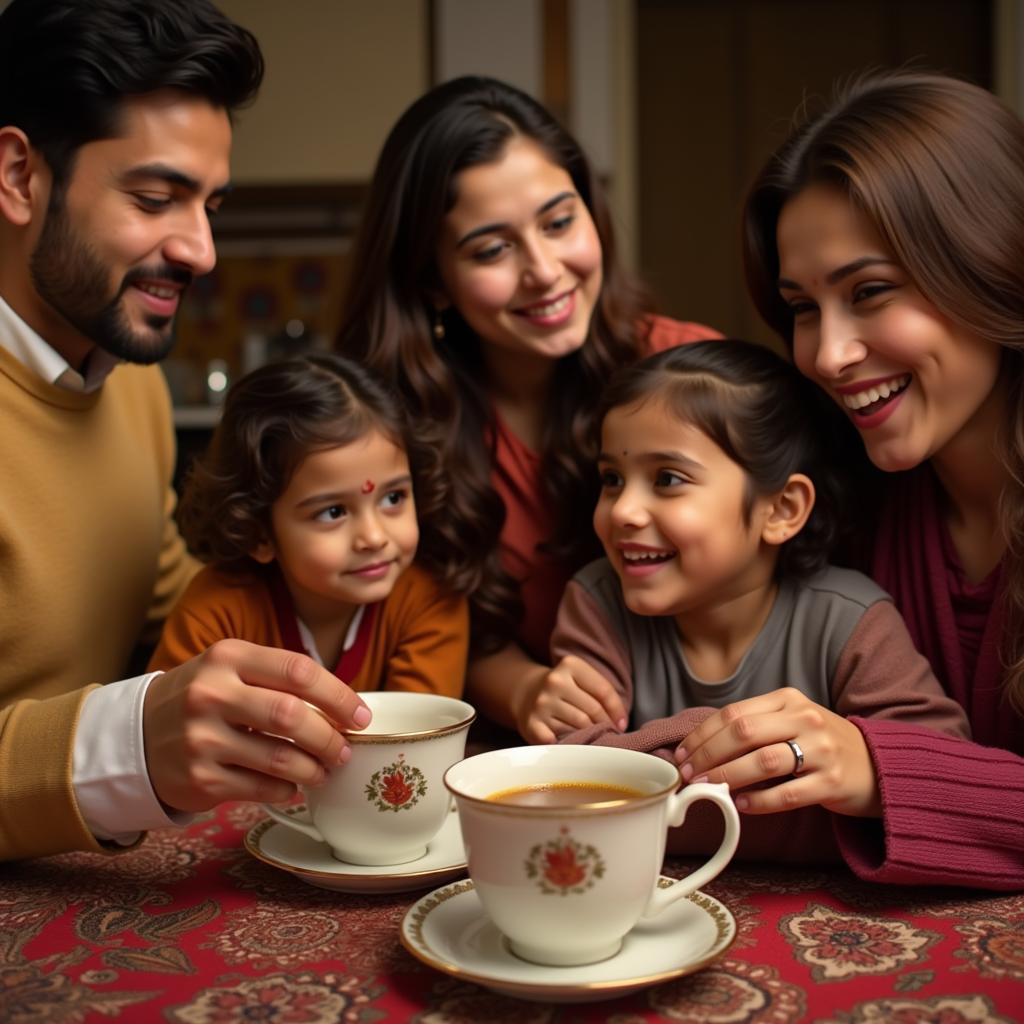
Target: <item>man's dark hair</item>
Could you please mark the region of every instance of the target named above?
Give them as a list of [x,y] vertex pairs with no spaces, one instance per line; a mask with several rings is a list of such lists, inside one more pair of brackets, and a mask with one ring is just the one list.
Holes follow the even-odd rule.
[[77,149],[88,142],[116,136],[121,103],[127,98],[173,87],[192,94],[229,113],[253,99],[263,76],[263,59],[255,36],[226,17],[207,0],[14,0],[0,15],[0,125],[18,126],[47,161],[57,188],[66,182]]

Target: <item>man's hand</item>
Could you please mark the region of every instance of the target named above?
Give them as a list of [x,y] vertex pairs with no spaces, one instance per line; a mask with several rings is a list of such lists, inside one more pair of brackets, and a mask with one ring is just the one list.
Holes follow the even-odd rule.
[[546,673],[535,693],[531,704],[522,710],[518,725],[521,735],[530,743],[554,743],[561,736],[580,728],[608,721],[621,731],[626,728],[627,716],[620,697],[610,682],[587,662],[576,656],[568,655]]
[[293,796],[297,784],[317,786],[324,778],[327,769],[349,760],[350,748],[336,727],[355,730],[370,724],[371,712],[350,688],[304,655],[234,640],[216,642],[203,654],[152,680],[142,709],[146,759],[152,787],[163,804],[174,810],[200,812],[226,800],[283,801]]

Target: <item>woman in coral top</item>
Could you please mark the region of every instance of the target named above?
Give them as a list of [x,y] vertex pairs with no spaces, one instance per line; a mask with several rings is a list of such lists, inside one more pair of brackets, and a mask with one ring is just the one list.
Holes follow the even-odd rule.
[[[642,297],[617,262],[608,212],[598,182],[577,142],[533,98],[493,78],[465,77],[440,85],[416,101],[397,121],[380,154],[352,262],[354,274],[340,335],[340,351],[376,370],[398,389],[436,455],[434,473],[444,486],[443,510],[449,543],[461,558],[449,583],[470,596],[473,651],[466,694],[484,714],[534,740],[554,739],[530,714],[533,694],[550,672],[548,644],[562,590],[571,575],[598,551],[590,520],[597,492],[595,415],[602,387],[612,370],[654,350],[718,334],[706,327],[647,315]],[[621,717],[622,705],[606,681],[595,673],[584,676],[593,693],[593,717]]]
[[[869,528],[871,574],[893,597],[919,649],[928,657],[943,687],[967,712],[973,744],[909,725],[838,717],[788,689],[738,703],[713,715],[687,738],[681,767],[686,778],[728,779],[735,791],[774,779],[777,785],[739,794],[737,803],[753,814],[817,804],[834,810],[837,835],[846,861],[860,876],[887,882],[968,884],[995,889],[1024,888],[1024,428],[1024,123],[982,88],[939,75],[894,73],[866,77],[846,88],[828,111],[800,126],[772,157],[749,194],[745,215],[745,254],[750,288],[763,316],[790,344],[797,365],[844,409],[875,472],[865,478],[864,506],[854,511]],[[875,497],[880,498],[877,519],[866,515]]]

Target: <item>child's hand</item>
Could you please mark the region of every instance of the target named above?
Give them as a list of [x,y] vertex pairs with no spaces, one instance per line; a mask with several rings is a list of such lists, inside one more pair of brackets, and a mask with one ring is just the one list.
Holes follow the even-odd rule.
[[561,736],[580,728],[604,722],[611,722],[620,732],[626,728],[627,716],[620,697],[610,682],[589,664],[580,658],[571,655],[565,657],[547,673],[536,692],[532,705],[526,708],[518,724],[520,733],[530,743],[553,743]]

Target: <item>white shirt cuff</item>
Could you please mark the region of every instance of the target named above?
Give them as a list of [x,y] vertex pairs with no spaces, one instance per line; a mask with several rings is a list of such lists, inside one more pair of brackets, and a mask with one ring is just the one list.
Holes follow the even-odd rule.
[[141,832],[149,829],[186,824],[193,818],[190,814],[167,814],[160,803],[149,780],[145,757],[143,729],[143,704],[149,684],[160,673],[156,672],[108,684],[89,693],[83,702],[75,737],[72,767],[72,781],[79,809],[87,826],[96,838],[128,845],[135,842]]

